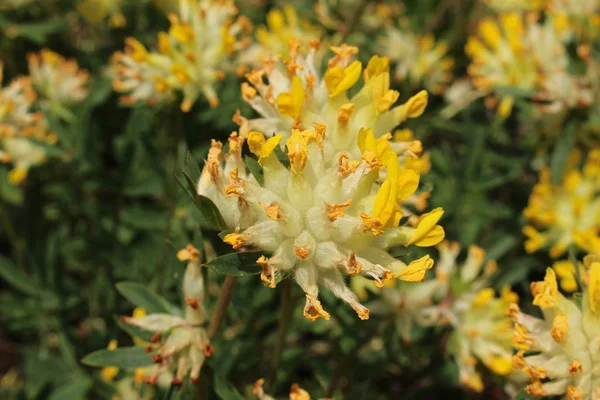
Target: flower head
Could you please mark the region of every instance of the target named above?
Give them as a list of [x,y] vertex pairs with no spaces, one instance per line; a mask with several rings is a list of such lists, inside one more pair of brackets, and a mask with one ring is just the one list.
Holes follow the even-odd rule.
[[412,328],[415,323],[421,327],[440,326],[449,326],[452,331],[447,349],[458,365],[461,383],[475,391],[483,391],[483,382],[477,365],[482,364],[498,375],[506,375],[512,372],[511,361],[511,337],[510,320],[506,313],[510,304],[519,298],[508,288],[503,289],[499,297],[489,286],[489,277],[495,270],[496,264],[492,261],[485,263],[485,251],[477,246],[470,246],[465,262],[461,264],[457,263],[457,258],[460,252],[460,244],[451,242],[443,242],[437,246],[440,253],[440,257],[436,267],[436,278],[425,282],[417,287],[399,289],[393,286],[386,286],[382,291],[382,299],[371,303],[373,312],[394,317],[399,331],[405,342],[410,342]]
[[391,62],[396,64],[394,75],[395,79],[402,80],[407,80],[414,86],[423,85],[431,92],[437,94],[442,93],[452,80],[453,76],[454,60],[448,56],[448,45],[443,41],[436,42],[432,34],[420,36],[394,28],[390,28],[386,30],[387,35],[382,40],[380,48],[381,53],[389,57]]
[[214,86],[216,81],[224,77],[224,70],[231,69],[230,56],[248,44],[245,40],[237,40],[237,36],[251,28],[250,22],[245,17],[239,17],[234,21],[237,11],[231,0],[180,0],[180,15],[170,14],[169,19],[171,26],[168,32],[159,32],[157,50],[149,51],[144,45],[134,38],[127,38],[125,52],[117,52],[114,56],[114,90],[128,94],[120,98],[124,103],[131,104],[141,100],[151,103],[165,102],[173,98],[176,92],[183,92],[182,111],[188,111],[200,95],[204,95],[212,106],[218,105],[218,98]]
[[287,156],[283,164],[274,150],[282,139],[280,135],[267,139],[261,133],[254,131],[247,133],[249,150],[258,156],[263,170],[263,185],[245,170],[241,155],[240,136],[231,135],[228,155],[223,156],[221,143],[214,141],[198,185],[198,193],[208,197],[216,204],[228,225],[236,230],[223,238],[235,249],[254,247],[270,254],[256,260],[263,270],[260,278],[272,288],[284,274],[291,273],[306,294],[305,316],[310,319],[329,318],[329,314],[323,309],[318,296],[320,288],[328,289],[354,309],[362,320],[368,318],[369,311],[346,285],[344,276],[364,275],[382,286],[384,279],[395,278],[411,282],[421,281],[434,262],[427,256],[407,265],[389,255],[386,250],[390,247],[403,245],[432,246],[444,238],[444,230],[437,224],[443,212],[440,208],[414,219],[408,225],[398,226],[404,212],[399,204],[416,190],[418,177],[414,171],[401,168],[396,154],[391,149],[388,136],[375,140],[371,129],[359,132],[357,145],[363,155],[352,159],[348,153],[340,151],[331,155],[331,162],[325,155],[328,131],[316,124],[315,129],[293,129],[285,145]]
[[287,56],[288,52],[288,46],[291,39],[296,40],[301,46],[309,46],[311,41],[322,36],[323,32],[320,27],[312,25],[306,20],[301,19],[297,13],[295,8],[290,4],[286,4],[281,10],[276,8],[269,10],[266,16],[266,26],[258,26],[255,33],[257,43],[253,44],[242,51],[237,61],[243,65],[260,66],[262,61],[266,58],[274,56]]
[[47,49],[43,49],[40,53],[33,53],[28,56],[30,74],[32,83],[36,91],[43,106],[66,108],[82,101],[86,98],[88,91],[87,85],[89,78],[89,74],[84,70],[80,70],[75,60],[67,60],[59,54]]
[[308,50],[292,40],[290,44],[290,58],[284,61],[266,60],[263,68],[254,70],[246,75],[249,82],[242,85],[243,99],[257,111],[259,118],[247,119],[237,113],[233,120],[240,125],[240,134],[246,138],[251,131],[261,132],[268,136],[282,135],[281,146],[285,145],[292,129],[326,131],[323,141],[324,160],[328,167],[339,160],[334,155],[343,151],[353,160],[359,160],[364,152],[360,145],[389,147],[401,158],[401,162],[407,158],[418,159],[423,148],[418,140],[405,140],[406,136],[391,136],[392,130],[407,119],[416,118],[422,115],[427,105],[428,95],[426,91],[419,92],[402,105],[395,105],[400,94],[390,88],[389,60],[385,57],[373,56],[364,69],[360,61],[352,61],[359,48],[345,45],[330,47],[334,54],[327,62],[328,67],[324,74],[320,73],[318,54],[318,41],[312,42]]
[[525,245],[527,252],[534,252],[542,248],[550,248],[549,252],[552,257],[557,257],[563,254],[572,244],[577,245],[580,249],[590,252],[600,251],[600,199],[597,194],[600,183],[600,169],[597,164],[600,159],[600,150],[593,150],[589,152],[587,161],[581,170],[573,167],[576,163],[571,163],[562,182],[558,184],[553,184],[550,179],[550,173],[546,168],[540,172],[540,181],[533,189],[529,199],[529,204],[523,212],[530,225],[525,226],[523,231],[527,238]]
[[[509,87],[532,93],[535,99],[544,102],[538,106],[548,112],[556,112],[564,108],[570,108],[583,105],[589,105],[593,99],[586,77],[573,76],[568,73],[569,60],[568,53],[553,24],[549,22],[540,23],[535,18],[525,17],[517,13],[502,13],[498,19],[485,18],[480,22],[477,35],[469,37],[465,50],[472,62],[467,70],[475,87],[496,95],[501,98],[498,108],[499,115],[506,116],[510,114],[515,98],[511,95],[505,95],[497,91]],[[493,104],[496,100],[490,97],[488,104]]]
[[196,381],[199,376],[200,370],[206,358],[212,355],[213,350],[205,330],[206,312],[204,303],[205,295],[204,282],[201,270],[199,251],[191,245],[177,253],[179,260],[188,262],[183,279],[183,294],[186,305],[183,317],[179,315],[162,313],[156,313],[131,317],[123,317],[123,322],[154,332],[153,343],[147,350],[151,351],[156,350],[153,358],[155,365],[146,381],[154,385],[161,374],[174,372],[173,384],[180,384],[188,373],[192,381]]
[[558,291],[556,277],[553,269],[548,268],[543,282],[533,282],[531,286],[535,304],[541,309],[543,317],[540,319],[521,312],[516,304],[512,304],[510,314],[513,320],[514,344],[519,350],[513,357],[513,365],[525,373],[530,381],[525,390],[529,395],[540,397],[564,395],[569,399],[596,398],[600,393],[599,353],[600,321],[598,314],[600,310],[600,258],[596,255],[591,255],[584,258],[584,272],[582,277],[583,291],[581,298],[567,298]]
[[[33,111],[35,101],[37,97],[31,83],[31,79],[27,77],[21,77],[14,80],[6,87],[0,87],[0,163],[12,164],[13,168],[9,174],[9,181],[13,184],[18,184],[27,176],[27,172],[30,167],[41,164],[46,159],[46,150],[40,145],[35,143],[32,139],[52,144],[57,140],[56,135],[49,132],[45,118],[41,113]],[[0,83],[2,80],[2,65],[0,61]]]

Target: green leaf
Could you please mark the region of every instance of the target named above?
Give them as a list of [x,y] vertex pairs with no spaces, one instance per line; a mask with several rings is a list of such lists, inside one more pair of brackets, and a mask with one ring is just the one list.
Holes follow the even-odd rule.
[[39,23],[32,23],[20,24],[16,26],[16,35],[27,39],[40,45],[47,41],[47,36],[65,30],[68,26],[66,19],[58,19],[56,20]]
[[259,183],[261,185],[265,184],[264,183],[264,179],[263,172],[262,168],[255,158],[251,158],[253,157],[246,156],[245,159],[245,164],[248,169],[255,178]]
[[241,253],[231,253],[216,258],[204,265],[216,272],[229,275],[236,276],[254,275],[260,273],[262,269],[255,261],[264,253],[260,252],[243,252]]
[[17,267],[11,260],[1,255],[0,256],[0,277],[4,279],[5,281],[16,289],[26,294],[37,297],[41,296],[43,291],[32,281],[31,277],[29,277],[20,270]]
[[94,367],[108,367],[112,366],[120,368],[131,369],[153,365],[152,357],[151,353],[146,353],[145,348],[134,346],[131,347],[124,347],[113,350],[107,350],[107,349],[96,351],[84,357],[81,361],[83,364]]
[[508,86],[497,86],[493,88],[495,92],[502,97],[505,96],[523,97],[528,98],[533,97],[534,91],[530,89],[524,89],[516,87]]
[[116,284],[116,289],[126,298],[132,303],[137,306],[145,309],[148,314],[155,313],[165,313],[169,314],[180,315],[180,309],[172,304],[162,297],[148,290],[144,285],[133,282],[121,282]]
[[86,376],[80,376],[77,381],[70,383],[61,385],[54,390],[48,399],[51,400],[62,400],[66,399],[73,400],[84,400],[88,398],[87,393],[91,387],[92,381]]
[[215,204],[207,197],[197,194],[194,183],[191,177],[185,172],[182,172],[186,183],[185,184],[174,171],[174,175],[180,185],[194,202],[200,212],[201,216],[198,222],[200,226],[207,229],[218,230],[227,229],[227,226]]
[[575,126],[573,122],[566,126],[563,132],[556,143],[552,156],[550,165],[552,181],[555,185],[561,182],[565,171],[564,171],[571,151],[573,148],[575,141]]
[[524,389],[520,391],[515,395],[514,400],[534,400],[535,398],[530,396],[525,390],[526,389]]
[[233,400],[244,400],[245,398],[233,385],[228,382],[222,377],[216,374],[214,376],[214,390],[217,395],[222,399]]

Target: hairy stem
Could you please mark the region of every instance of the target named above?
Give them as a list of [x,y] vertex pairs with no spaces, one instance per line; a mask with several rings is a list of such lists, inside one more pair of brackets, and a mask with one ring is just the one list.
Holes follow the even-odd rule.
[[227,311],[230,302],[233,294],[233,290],[237,280],[237,277],[228,275],[225,279],[215,306],[212,317],[210,321],[207,334],[210,340],[214,337],[218,331]]
[[281,285],[282,289],[281,293],[280,308],[278,320],[278,328],[276,341],[272,361],[271,369],[266,384],[267,391],[272,391],[276,386],[276,375],[280,365],[283,348],[293,315],[294,301],[292,297],[292,287],[290,279],[285,279]]

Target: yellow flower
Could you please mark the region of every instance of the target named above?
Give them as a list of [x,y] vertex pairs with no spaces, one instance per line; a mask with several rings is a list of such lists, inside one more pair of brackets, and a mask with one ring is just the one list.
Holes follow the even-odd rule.
[[529,204],[523,212],[530,225],[526,226],[523,231],[527,237],[525,247],[528,252],[533,252],[550,245],[550,255],[555,258],[565,253],[569,246],[575,245],[586,252],[595,252],[600,251],[600,198],[597,194],[600,183],[600,172],[596,167],[595,150],[589,152],[588,159],[581,169],[577,169],[577,163],[571,163],[568,167],[564,180],[558,184],[551,184],[549,172],[543,169],[540,175],[540,181],[533,189],[529,199]]
[[125,51],[115,53],[113,60],[113,86],[116,91],[126,94],[120,98],[124,104],[133,104],[140,100],[150,104],[165,103],[174,99],[177,92],[183,92],[182,111],[188,112],[199,96],[205,96],[211,107],[215,107],[219,102],[215,88],[216,82],[224,78],[226,72],[233,72],[234,68],[230,61],[234,54],[248,45],[247,40],[240,40],[239,36],[251,29],[251,24],[246,17],[236,17],[237,10],[231,0],[218,1],[204,0],[180,1],[180,16],[173,13],[169,14],[170,28],[167,32],[159,32],[157,50],[148,50],[135,38],[127,38]]
[[432,211],[421,216],[417,225],[416,229],[410,242],[421,247],[425,247],[437,244],[444,238],[444,229],[437,224],[443,214],[443,209],[437,208]]
[[600,298],[598,287],[600,279],[600,265],[597,254],[584,257],[583,263],[588,274],[588,279],[583,281],[582,294],[581,298],[566,298],[557,291],[553,269],[548,268],[544,282],[535,282],[531,285],[535,304],[542,308],[541,319],[521,312],[516,304],[512,305],[509,313],[513,321],[514,341],[522,350],[513,357],[513,363],[529,377],[530,383],[525,387],[525,391],[533,396],[574,398],[594,398],[597,388],[599,360],[596,355],[598,347],[598,335],[600,331],[600,320],[597,315],[597,311]]

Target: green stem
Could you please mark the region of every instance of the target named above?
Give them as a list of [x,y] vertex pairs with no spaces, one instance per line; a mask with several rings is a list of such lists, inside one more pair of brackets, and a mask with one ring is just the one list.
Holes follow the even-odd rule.
[[24,251],[25,249],[18,237],[17,233],[14,227],[10,218],[3,207],[0,211],[0,222],[3,229],[2,229],[6,234],[9,241],[13,249],[15,260],[17,264],[20,268],[25,268],[24,257]]

